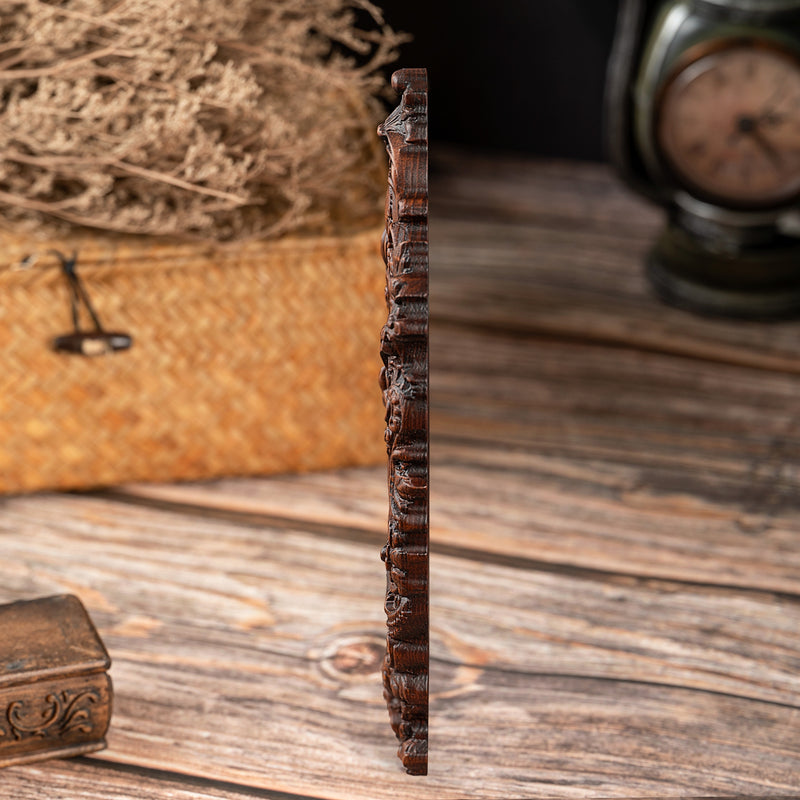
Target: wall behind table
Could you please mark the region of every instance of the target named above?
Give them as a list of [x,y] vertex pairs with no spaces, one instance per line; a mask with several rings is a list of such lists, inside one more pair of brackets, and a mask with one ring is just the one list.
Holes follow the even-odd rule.
[[398,65],[428,67],[431,84],[431,136],[436,140],[492,149],[523,152],[545,156],[602,160],[602,98],[606,63],[613,35],[618,0],[495,0],[486,3],[473,0],[377,0],[392,27],[414,34],[414,42],[404,46]]

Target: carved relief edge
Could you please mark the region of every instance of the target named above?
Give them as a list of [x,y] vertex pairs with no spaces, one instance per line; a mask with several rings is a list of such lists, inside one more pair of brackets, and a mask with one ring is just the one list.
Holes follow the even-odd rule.
[[11,735],[17,742],[27,737],[60,739],[73,733],[90,735],[93,731],[92,706],[103,701],[98,689],[88,688],[77,691],[52,691],[34,702],[27,698],[12,701],[6,708],[0,724],[0,736]]
[[381,334],[382,371],[380,380],[386,406],[389,501],[388,541],[382,552],[386,567],[387,650],[383,673],[385,695],[393,728],[400,742],[399,756],[407,772],[419,775],[427,773],[428,735],[429,610],[428,589],[429,529],[428,290],[427,75],[423,69],[396,71],[391,86],[402,95],[400,104],[377,130],[385,141],[390,160],[383,253],[386,264],[388,320]]
[[98,673],[87,676],[79,676],[11,687],[0,693],[0,767],[39,760],[46,757],[75,755],[105,748],[105,735],[109,726],[111,711],[111,681],[106,673]]

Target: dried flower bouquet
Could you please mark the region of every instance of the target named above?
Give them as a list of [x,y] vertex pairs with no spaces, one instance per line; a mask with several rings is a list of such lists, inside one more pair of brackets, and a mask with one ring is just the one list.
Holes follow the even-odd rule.
[[367,0],[121,0],[11,0],[4,3],[0,35],[0,217],[6,227],[57,233],[70,224],[119,232],[196,237],[227,240],[267,236],[310,227],[322,230],[344,216],[351,221],[374,213],[381,192],[382,156],[374,144],[383,80],[379,68],[393,59],[401,37],[385,26],[380,11]]

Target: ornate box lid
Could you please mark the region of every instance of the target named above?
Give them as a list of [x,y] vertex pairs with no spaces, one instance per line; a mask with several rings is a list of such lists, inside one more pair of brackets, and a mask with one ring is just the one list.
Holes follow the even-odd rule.
[[11,686],[31,683],[52,678],[106,671],[110,666],[110,658],[89,616],[78,598],[70,595],[60,595],[28,601],[22,601],[0,606],[0,690]]

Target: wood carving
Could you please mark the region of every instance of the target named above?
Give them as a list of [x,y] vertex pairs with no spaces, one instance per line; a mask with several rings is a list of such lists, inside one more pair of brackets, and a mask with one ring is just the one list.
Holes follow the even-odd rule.
[[112,688],[107,672],[110,662],[102,642],[79,600],[70,596],[58,596],[0,606],[0,763],[0,767],[51,758],[84,754],[105,748],[105,736],[111,716]]
[[402,93],[401,103],[378,129],[387,146],[390,160],[383,253],[386,264],[388,320],[381,337],[382,372],[381,385],[386,406],[389,498],[388,542],[381,553],[387,570],[387,650],[383,673],[385,695],[393,728],[401,744],[398,753],[407,772],[417,775],[427,774],[428,730],[429,612],[428,589],[429,527],[428,295],[427,74],[422,68],[397,71],[391,80],[394,90]]

